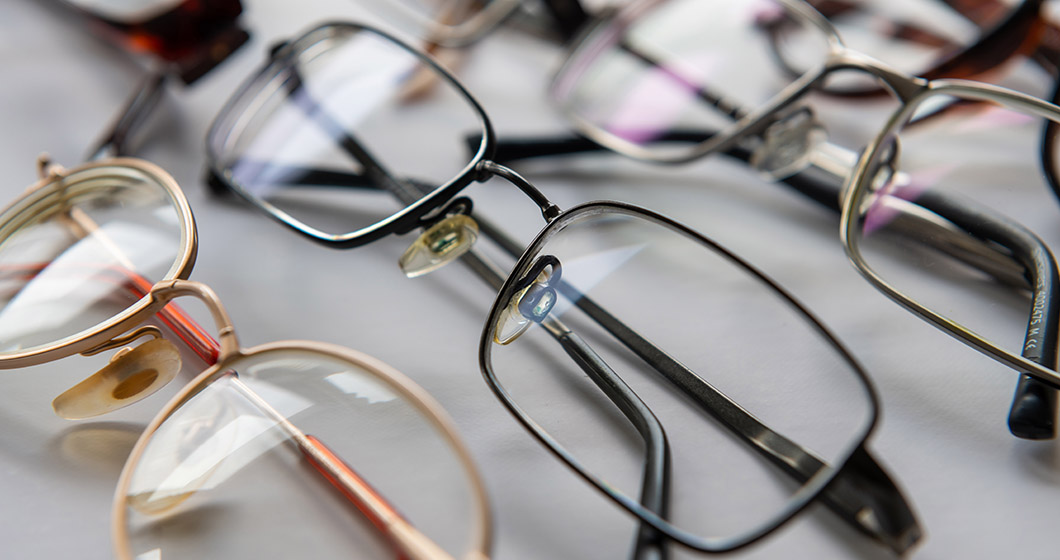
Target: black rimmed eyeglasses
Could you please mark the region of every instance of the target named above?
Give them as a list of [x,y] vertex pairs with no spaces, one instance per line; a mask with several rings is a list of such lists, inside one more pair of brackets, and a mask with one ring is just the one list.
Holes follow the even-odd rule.
[[[495,137],[484,110],[454,77],[425,55],[381,31],[350,23],[331,23],[277,48],[264,68],[243,85],[218,116],[207,138],[212,187],[235,194],[304,236],[332,247],[356,247],[392,234],[424,230],[399,261],[408,276],[421,275],[459,257],[498,292],[480,341],[480,366],[489,386],[517,420],[581,477],[641,520],[637,554],[665,555],[668,538],[701,551],[728,551],[759,540],[818,497],[854,527],[901,553],[917,542],[921,532],[904,498],[864,446],[876,420],[877,400],[865,374],[838,341],[790,295],[743,260],[695,231],[650,210],[616,202],[588,203],[563,211],[517,173],[493,161]],[[547,224],[525,248],[471,211],[472,201],[459,195],[466,186],[496,176],[509,180],[536,203]],[[471,247],[480,235],[496,242],[514,263],[509,274]],[[464,136],[476,130],[474,157],[466,157]],[[427,91],[414,85],[426,76],[438,84]]]

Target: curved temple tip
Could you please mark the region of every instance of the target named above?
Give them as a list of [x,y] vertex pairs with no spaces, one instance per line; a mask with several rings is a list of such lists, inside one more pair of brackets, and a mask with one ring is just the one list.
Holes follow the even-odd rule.
[[1025,378],[1021,380],[1011,407],[1008,422],[1010,432],[1014,435],[1023,439],[1036,440],[1052,439],[1056,437],[1056,424],[1057,394],[1056,390],[1038,383],[1025,383]]

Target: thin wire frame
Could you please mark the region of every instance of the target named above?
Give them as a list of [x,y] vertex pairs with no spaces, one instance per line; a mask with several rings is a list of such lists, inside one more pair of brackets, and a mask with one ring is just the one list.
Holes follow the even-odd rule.
[[[1038,117],[1052,123],[1060,122],[1060,108],[1042,100],[1013,91],[987,84],[958,80],[935,80],[915,88],[911,87],[911,94],[902,98],[902,105],[891,115],[878,135],[867,145],[843,189],[844,194],[840,228],[841,240],[848,256],[858,271],[879,290],[903,307],[947,333],[1000,362],[1056,388],[1060,388],[1060,373],[1001,347],[970,329],[926,307],[879,276],[866,261],[858,243],[859,211],[873,193],[870,163],[885,146],[885,140],[915,113],[920,104],[934,96],[950,96],[960,99],[992,103]],[[917,82],[907,79],[910,86]]]
[[[169,281],[188,279],[193,267],[197,251],[197,235],[190,206],[175,180],[157,165],[134,158],[116,158],[83,164],[67,171],[54,167],[44,170],[47,174],[37,183],[29,187],[26,193],[0,213],[0,237],[5,237],[12,227],[18,227],[18,217],[32,214],[34,209],[53,204],[56,198],[61,198],[70,178],[76,178],[85,174],[100,177],[130,169],[151,179],[169,196],[178,215],[181,229],[179,256],[169,270],[156,285]],[[20,352],[0,354],[0,369],[17,368],[40,364],[92,349],[135,327],[160,311],[168,302],[159,300],[152,290],[118,315],[84,331],[47,345]]]
[[398,370],[371,356],[345,347],[313,341],[280,341],[245,349],[241,348],[222,354],[218,362],[200,373],[168,402],[148,425],[134,446],[121,472],[112,503],[111,532],[115,555],[121,560],[135,560],[128,540],[126,498],[137,466],[155,432],[180,407],[227,371],[232,363],[249,358],[287,351],[304,351],[351,363],[370,373],[380,382],[410,403],[437,428],[456,455],[462,467],[468,474],[477,514],[474,520],[470,551],[462,560],[484,560],[489,558],[492,539],[492,527],[489,502],[483,481],[468,449],[461,438],[455,425],[438,403],[423,389]]
[[[329,22],[315,28],[275,51],[264,68],[241,85],[221,110],[207,134],[207,164],[212,175],[249,203],[280,222],[315,241],[340,247],[358,247],[392,234],[403,234],[424,226],[423,217],[451,200],[457,193],[480,177],[479,163],[491,158],[496,140],[491,123],[482,106],[475,100],[461,83],[433,59],[393,35],[371,27],[347,22]],[[223,164],[221,156],[229,145],[237,140],[247,125],[247,119],[252,117],[255,94],[272,81],[286,79],[284,74],[297,65],[299,56],[330,38],[355,33],[368,33],[375,34],[401,47],[431,69],[468,103],[481,121],[481,141],[467,165],[452,179],[388,217],[371,225],[343,234],[328,234],[292,216],[281,209],[249,193]]]
[[[868,376],[845,347],[812,313],[779,285],[752,265],[710,239],[680,223],[650,210],[622,202],[603,201],[582,204],[566,210],[553,220],[536,235],[505,280],[492,306],[480,338],[479,351],[479,364],[487,384],[513,416],[560,460],[614,502],[678,543],[703,552],[728,552],[747,546],[772,533],[814,501],[840,472],[856,451],[862,448],[874,430],[878,420],[879,403],[878,396]],[[529,271],[540,248],[566,226],[584,216],[593,214],[611,214],[628,216],[654,223],[695,240],[708,250],[716,253],[769,288],[802,317],[839,355],[861,383],[866,392],[869,409],[869,419],[863,431],[835,462],[822,468],[793,495],[786,508],[775,516],[772,523],[741,536],[724,538],[707,538],[679,529],[653,511],[622,493],[587,469],[517,403],[503,386],[492,367],[491,354],[499,318],[513,296],[520,288],[517,284]]]

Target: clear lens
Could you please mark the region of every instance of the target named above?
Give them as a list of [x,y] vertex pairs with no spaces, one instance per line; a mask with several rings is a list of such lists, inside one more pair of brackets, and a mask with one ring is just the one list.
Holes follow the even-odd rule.
[[482,114],[456,86],[416,54],[379,33],[350,26],[332,25],[315,30],[291,44],[290,55],[274,62],[232,101],[213,127],[210,144],[216,167],[238,188],[284,218],[326,234],[345,234],[376,224],[464,173],[483,142],[484,126]]
[[662,157],[677,157],[691,148],[664,142],[670,132],[720,131],[740,116],[762,105],[799,77],[795,72],[824,63],[829,49],[829,36],[784,3],[767,0],[736,2],[726,0],[677,0],[643,4],[644,8],[628,10],[599,27],[578,46],[556,78],[551,94],[574,119],[622,144],[643,147]]
[[[917,123],[897,126],[872,158],[868,176],[874,183],[859,204],[857,247],[866,265],[891,286],[924,307],[976,333],[1014,355],[1041,356],[1043,344],[1055,345],[1054,324],[1052,295],[1045,293],[1035,300],[1030,288],[1056,284],[1049,269],[1056,266],[1051,249],[1059,239],[1056,224],[1060,214],[1043,172],[1039,148],[1042,119],[1017,109],[979,102],[950,110]],[[938,94],[923,101],[917,110],[930,115],[936,105],[959,100]]]
[[[593,205],[560,217],[522,258],[492,311],[487,336],[493,341],[483,350],[489,373],[517,406],[549,435],[587,472],[629,499],[638,502],[647,458],[646,434],[652,421],[627,412],[614,388],[626,384],[650,410],[670,439],[669,511],[651,509],[676,528],[709,539],[742,539],[775,524],[835,473],[822,465],[839,466],[864,438],[875,414],[871,398],[857,368],[802,311],[734,259],[686,230],[623,207]],[[797,469],[780,468],[768,454],[784,447],[785,442],[801,448]]]
[[[384,519],[396,516],[456,558],[472,558],[482,551],[484,519],[475,473],[439,424],[412,396],[370,366],[313,350],[288,348],[266,351],[226,364],[227,371],[178,405],[135,451],[119,485],[119,556],[125,558],[377,558],[416,557],[394,550],[399,532]],[[344,478],[350,484],[342,489],[330,480]]]
[[176,201],[154,176],[129,166],[95,166],[74,172],[32,193],[0,217],[0,355],[26,352],[80,336],[136,304],[157,281],[173,277],[182,265],[189,237]]

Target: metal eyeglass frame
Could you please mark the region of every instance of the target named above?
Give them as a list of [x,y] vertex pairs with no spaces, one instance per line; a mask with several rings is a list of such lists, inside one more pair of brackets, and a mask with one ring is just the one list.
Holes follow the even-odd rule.
[[[606,202],[590,203],[563,212],[531,184],[511,170],[492,161],[495,141],[492,125],[484,110],[456,78],[430,57],[389,34],[364,25],[332,21],[274,49],[264,67],[241,86],[218,115],[207,137],[209,184],[217,193],[234,193],[269,216],[307,238],[333,248],[355,248],[388,235],[430,228],[451,214],[468,214],[471,202],[457,195],[467,186],[499,175],[515,185],[538,205],[547,224],[540,236],[546,236],[571,215],[603,211],[626,212],[686,233],[712,249],[717,246],[699,234],[647,209]],[[288,95],[302,87],[297,67],[300,54],[332,36],[368,32],[412,54],[469,104],[481,119],[481,139],[472,146],[473,157],[457,176],[435,188],[389,173],[346,129],[339,127],[314,104],[310,106],[313,121],[336,135],[336,143],[363,166],[365,173],[284,168],[289,184],[319,184],[335,187],[371,188],[391,191],[405,207],[389,217],[367,227],[343,234],[328,234],[306,224],[246,190],[223,159],[227,144],[236,140],[253,117],[252,99],[263,86],[281,80]],[[921,535],[914,516],[895,485],[866,450],[863,439],[833,484],[817,486],[813,493],[855,528],[900,552],[908,549]],[[483,373],[496,395],[527,429],[573,470],[622,507],[639,517],[650,529],[698,550],[719,552],[742,547],[768,534],[812,501],[813,495],[802,495],[796,506],[774,525],[748,538],[717,541],[698,537],[673,528],[643,503],[665,504],[665,468],[659,456],[646,457],[645,480],[640,504],[619,494],[584,469],[551,438],[522,414],[484,366]],[[793,306],[838,349],[864,381],[869,381],[853,359],[807,310],[751,266],[723,251],[733,262],[776,291]],[[517,278],[503,274],[498,267],[472,248],[460,258],[497,291],[510,290]],[[711,397],[717,399],[719,393],[693,374],[678,388],[709,410]],[[513,257],[526,254],[524,248],[476,214],[482,231]],[[790,453],[805,457],[807,453],[791,441],[780,447],[755,448],[774,460],[784,457],[787,464],[799,464]],[[650,412],[616,403],[636,426],[651,426]],[[748,443],[754,437],[735,421],[727,425]],[[637,547],[652,547],[659,534],[642,533]],[[666,444],[652,443],[651,429],[641,431],[648,449],[660,449]],[[788,473],[804,480],[815,476],[814,472]],[[741,412],[711,410],[715,417]],[[626,345],[646,344],[628,338]],[[877,404],[874,393],[871,398],[874,416]],[[300,104],[314,103],[301,99]]]
[[[24,367],[53,361],[77,353],[87,355],[122,347],[112,360],[113,364],[132,354],[129,344],[144,336],[161,337],[160,329],[141,325],[156,315],[168,316],[164,321],[170,327],[176,321],[182,329],[179,339],[195,348],[207,367],[164,406],[139,438],[122,471],[115,494],[112,513],[112,533],[116,556],[132,560],[126,533],[126,497],[133,473],[154,431],[185,402],[233,368],[233,364],[257,356],[288,351],[300,351],[342,360],[372,374],[384,385],[402,396],[430,421],[457,456],[468,477],[475,507],[472,544],[467,560],[487,559],[492,535],[489,504],[483,482],[466,447],[445,411],[422,389],[401,373],[371,356],[335,345],[308,341],[280,341],[249,348],[241,347],[231,320],[216,294],[207,285],[189,280],[197,248],[196,228],[189,204],[173,178],[157,166],[136,158],[113,158],[84,164],[70,170],[41,163],[41,179],[0,213],[0,240],[31,218],[65,203],[66,193],[84,181],[105,182],[108,176],[118,177],[132,174],[146,179],[164,191],[176,212],[182,230],[178,258],[163,278],[147,288],[143,296],[119,314],[95,326],[58,341],[21,352],[0,355],[1,369]],[[305,433],[258,397],[259,406],[284,429],[313,467],[410,557],[419,560],[452,560],[445,552],[394,511],[388,502],[366,485],[355,472],[320,441]],[[188,295],[203,302],[214,320],[219,338],[217,342],[177,309],[165,309],[174,299]],[[158,390],[165,382],[142,385],[133,375],[127,395],[111,397],[125,406]],[[124,273],[137,290],[147,281],[131,270]],[[247,396],[256,394],[244,386]],[[77,225],[86,225],[83,217]],[[198,347],[210,350],[204,354]]]
[[[603,131],[564,108],[567,117],[585,138],[516,139],[497,142],[500,161],[584,152],[605,148],[636,159],[667,165],[691,162],[716,152],[755,164],[756,154],[744,145],[749,141],[763,136],[773,125],[799,111],[798,100],[819,88],[831,73],[842,70],[857,70],[870,74],[906,105],[918,92],[948,83],[907,76],[845,47],[832,25],[807,4],[795,0],[776,0],[803,22],[819,29],[831,47],[824,64],[799,77],[763,106],[747,112],[733,106],[733,125],[721,131],[699,130],[677,131],[658,140],[691,144],[693,148],[668,158]],[[913,234],[917,228],[930,227],[930,232],[941,236],[939,246],[950,245],[961,247],[962,253],[954,255],[989,273],[1052,295],[1060,284],[1051,281],[1056,264],[1050,259],[1034,259],[1028,248],[1044,249],[1039,240],[1016,223],[993,220],[992,228],[1004,230],[1005,240],[994,240],[1020,258],[1018,262],[960,230],[950,231],[923,223],[911,223]],[[1060,378],[1046,366],[1037,365],[1030,359],[1020,359],[967,331],[913,310],[955,337],[1027,375],[1021,375],[1009,418],[1009,427],[1014,435],[1032,440],[1056,437],[1057,396],[1054,388]],[[827,150],[818,150],[801,166],[779,172],[764,170],[815,201],[839,213],[855,202],[843,196],[857,155],[830,144]],[[1060,310],[1050,308],[1045,317],[1046,328],[1038,331],[1040,355],[1031,357],[1047,364],[1055,363],[1057,335],[1060,330]],[[571,45],[571,54],[555,76],[559,83],[567,66],[577,63],[572,55],[605,29],[612,19],[600,19]],[[627,11],[610,14],[614,21],[635,21],[636,14],[664,0],[645,0],[627,7]],[[978,210],[948,201],[940,215],[956,221]],[[973,82],[954,82],[997,93],[989,99],[1009,99],[1007,90]],[[1049,104],[1017,94],[1017,98],[1041,109]],[[863,258],[850,256],[859,270],[865,268]],[[1028,264],[1032,278],[1024,278],[1023,266]],[[1046,170],[1053,183],[1053,169]],[[706,92],[708,101],[717,101]],[[1034,330],[1028,325],[1028,336]]]

